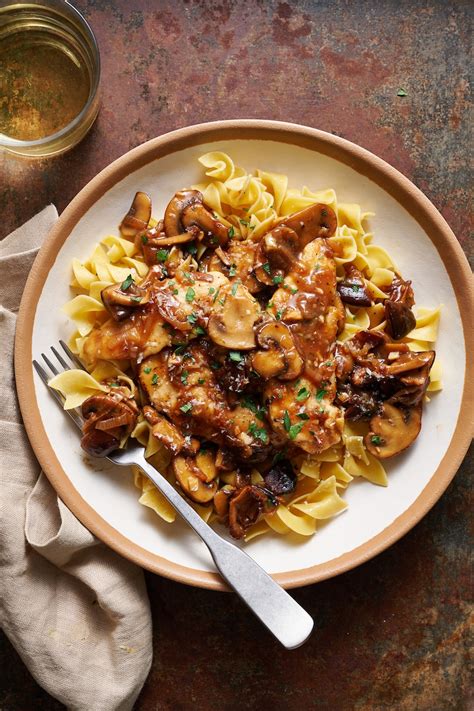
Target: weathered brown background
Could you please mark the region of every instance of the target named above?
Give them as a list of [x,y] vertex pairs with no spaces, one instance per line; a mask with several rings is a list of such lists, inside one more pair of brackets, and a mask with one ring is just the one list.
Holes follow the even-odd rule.
[[[394,165],[417,184],[443,213],[469,256],[469,197],[469,122],[472,118],[468,80],[472,3],[437,0],[332,0],[281,2],[270,0],[77,0],[74,4],[87,16],[97,36],[103,61],[102,110],[90,135],[72,152],[56,159],[36,162],[0,157],[0,236],[4,236],[51,201],[61,210],[100,169],[135,145],[171,129],[203,121],[239,117],[282,119],[317,127],[357,142]],[[296,711],[303,708],[339,710],[442,711],[468,709],[469,618],[472,578],[469,556],[470,492],[468,478],[470,457],[440,502],[412,532],[381,556],[354,571],[327,582],[295,591],[294,595],[316,618],[316,630],[309,644],[293,652],[282,651],[233,596],[188,588],[153,575],[147,576],[155,623],[155,652],[153,668],[137,704],[137,711],[268,709]],[[6,639],[0,641],[1,711],[54,711],[63,707],[37,686]],[[396,96],[402,86],[408,96]]]

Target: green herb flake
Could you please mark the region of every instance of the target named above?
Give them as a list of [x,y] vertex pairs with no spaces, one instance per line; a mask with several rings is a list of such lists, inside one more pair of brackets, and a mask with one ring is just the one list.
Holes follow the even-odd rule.
[[188,287],[185,297],[187,303],[192,303],[195,297],[195,291],[192,287]]
[[214,287],[210,287],[208,293],[210,295],[214,294],[215,293],[215,289]]
[[144,244],[144,245],[148,243],[148,237],[146,235],[142,235],[141,238],[142,244]]
[[291,427],[291,422],[289,414],[287,410],[285,410],[283,420],[284,428],[288,433]]
[[183,343],[179,343],[181,344],[177,344],[174,350],[174,354],[177,355],[182,355],[185,353],[187,346],[187,344]]
[[296,294],[298,291],[298,289],[293,287],[290,287],[290,291],[292,295]]
[[331,360],[330,360],[326,362],[325,361],[324,366],[331,367],[333,365],[333,361]]
[[242,355],[239,351],[230,351],[229,355],[229,359],[234,362],[238,363],[243,362],[244,359]]
[[262,269],[269,275],[271,275],[271,268],[269,263],[267,262],[262,265]]
[[159,249],[156,253],[156,261],[162,263],[166,262],[168,258],[169,254],[168,250],[164,249]]
[[197,322],[198,316],[195,312],[193,312],[187,316],[187,321],[190,325],[194,325]]
[[179,294],[179,290],[175,288],[175,289],[172,290],[172,294],[174,295],[178,295]]
[[230,226],[232,227],[228,228],[228,235],[229,239],[232,239],[234,237],[235,233],[235,231],[234,226]]
[[121,290],[123,291],[127,291],[134,282],[134,280],[131,274],[130,273],[122,283],[121,286]]
[[190,412],[192,408],[192,404],[191,403],[187,403],[179,407],[181,413],[182,411],[185,415],[186,414]]
[[217,370],[220,369],[221,365],[220,363],[214,361],[212,362],[211,363],[211,367],[213,370]]
[[142,299],[142,297],[140,296],[136,296],[134,295],[130,297],[132,302],[136,303],[140,303]]
[[277,321],[281,320],[283,314],[283,310],[277,310],[275,316],[275,317]]
[[303,423],[302,422],[300,423],[292,424],[288,431],[288,434],[291,440],[294,440],[301,431],[302,427],[303,427]]
[[371,443],[375,445],[376,446],[380,446],[383,442],[382,438],[381,437],[377,435],[373,435],[372,437],[371,435]]
[[240,224],[241,224],[248,227],[249,226],[249,222],[248,221],[243,219],[239,219]]
[[145,368],[144,366],[144,370],[143,368],[145,374],[149,374],[151,372],[151,368],[150,366],[146,366]]
[[279,275],[275,275],[272,280],[275,285],[281,284],[283,281],[283,276]]
[[151,381],[153,385],[157,385],[158,383],[158,376],[155,372],[152,377]]
[[310,419],[307,413],[306,413],[302,411],[297,413],[297,417],[302,420],[306,421]]
[[327,391],[323,388],[319,390],[318,391],[315,396],[315,397],[317,401],[321,401],[327,393]]
[[183,274],[186,279],[192,284],[196,283],[193,277],[192,274],[186,271],[183,271]]
[[197,253],[197,247],[195,244],[191,243],[187,245],[187,251],[189,254],[194,255]]
[[206,380],[203,378],[199,378],[197,382],[200,386],[201,385],[205,384]]
[[187,370],[183,370],[180,378],[181,382],[185,385],[189,384],[188,383],[188,377],[189,373]]
[[351,284],[350,286],[351,290],[356,291],[354,292],[359,292],[362,287],[360,285],[356,284]]
[[405,97],[407,96],[407,92],[402,88],[399,88],[397,92],[397,96],[400,97]]
[[296,396],[296,401],[301,401],[305,400],[310,396],[310,392],[306,387],[302,387],[298,392]]
[[238,288],[240,284],[240,280],[237,280],[233,285],[231,291],[231,295],[234,296],[237,294]]
[[269,438],[267,431],[262,427],[258,426],[256,422],[252,422],[249,426],[248,431],[251,435],[265,443],[267,443]]
[[232,264],[229,271],[229,275],[230,277],[234,277],[236,275],[237,271],[236,265],[234,264]]
[[199,336],[204,335],[205,335],[206,332],[205,331],[201,326],[196,326],[194,329],[194,333]]

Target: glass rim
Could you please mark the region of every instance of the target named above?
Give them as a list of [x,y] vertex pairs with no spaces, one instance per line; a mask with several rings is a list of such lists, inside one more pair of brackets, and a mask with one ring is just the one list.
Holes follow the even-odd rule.
[[[90,40],[93,58],[93,66],[91,86],[87,100],[80,112],[67,124],[59,130],[40,139],[26,140],[12,138],[0,132],[0,148],[40,148],[56,141],[65,136],[79,126],[87,115],[96,98],[99,86],[101,74],[101,66],[100,55],[97,41],[94,33],[90,25],[81,13],[67,0],[63,0],[63,4],[76,16],[76,18]],[[31,3],[32,7],[35,5],[48,9],[48,0],[43,0],[43,3]],[[10,5],[0,6],[0,11]]]

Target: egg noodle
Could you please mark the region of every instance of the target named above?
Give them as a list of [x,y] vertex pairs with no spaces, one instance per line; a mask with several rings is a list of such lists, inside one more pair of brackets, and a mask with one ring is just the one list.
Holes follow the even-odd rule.
[[[221,152],[210,152],[199,158],[208,180],[194,187],[202,192],[205,203],[232,232],[236,239],[258,240],[273,227],[277,220],[316,203],[323,203],[334,209],[338,224],[335,235],[327,240],[334,247],[337,277],[343,279],[344,265],[352,264],[361,272],[373,302],[372,307],[345,306],[345,327],[337,340],[346,341],[359,331],[384,329],[384,301],[388,295],[382,288],[390,286],[398,270],[393,259],[385,249],[373,243],[373,234],[364,227],[371,213],[362,211],[358,204],[338,203],[335,190],[327,189],[314,192],[306,187],[299,189],[289,187],[286,175],[257,170],[254,175],[235,165],[230,156]],[[386,486],[388,481],[384,465],[365,448],[364,437],[370,426],[365,422],[351,422],[346,420],[341,441],[318,455],[299,454],[293,462],[298,473],[296,488],[288,500],[247,530],[246,540],[267,532],[308,536],[316,531],[318,521],[336,516],[348,507],[341,495],[354,478],[362,477],[374,484]],[[77,295],[62,308],[77,328],[70,341],[70,347],[81,359],[85,340],[92,330],[111,318],[101,299],[101,291],[108,286],[125,280],[130,274],[138,285],[150,270],[135,243],[116,235],[107,235],[96,246],[87,260],[74,259],[72,265],[73,278],[70,285]],[[136,387],[128,373],[129,361],[98,362],[92,372],[73,370],[52,378],[51,385],[62,392],[66,399],[65,408],[77,408],[92,394],[111,390],[102,382],[114,376],[134,394]],[[402,341],[413,351],[428,351],[436,341],[441,308],[420,308],[415,312],[416,326]],[[131,435],[146,447],[146,458],[174,484],[170,454],[151,433],[151,427],[141,414]],[[139,502],[151,508],[166,522],[175,521],[175,511],[147,477],[136,468],[133,481],[141,493]],[[431,370],[428,392],[441,390],[441,367],[437,357]],[[189,502],[207,522],[217,519],[213,508]],[[235,484],[236,472],[227,472],[220,475],[220,481],[226,484]],[[251,484],[258,484],[264,481],[256,465],[251,474]],[[158,223],[153,218],[149,227]]]

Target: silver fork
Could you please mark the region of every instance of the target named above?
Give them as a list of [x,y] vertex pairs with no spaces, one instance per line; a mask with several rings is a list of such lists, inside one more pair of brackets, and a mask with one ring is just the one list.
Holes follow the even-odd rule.
[[[201,518],[180,494],[144,457],[144,447],[131,441],[125,449],[118,449],[109,454],[107,458],[118,466],[136,465],[155,485],[186,522],[200,537],[206,545],[220,574],[275,637],[288,649],[297,648],[307,640],[311,633],[314,622],[310,615],[245,552],[222,538],[208,525]],[[53,376],[59,374],[60,370],[70,370],[71,366],[60,352],[52,345],[51,351],[60,368],[45,354],[40,355]],[[63,409],[64,399],[60,393],[49,386],[48,382],[50,378],[44,368],[34,359],[33,365],[40,378]],[[65,355],[73,366],[84,369],[82,364],[61,339],[59,343]],[[83,417],[75,410],[66,410],[79,429],[82,429]]]

